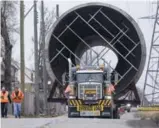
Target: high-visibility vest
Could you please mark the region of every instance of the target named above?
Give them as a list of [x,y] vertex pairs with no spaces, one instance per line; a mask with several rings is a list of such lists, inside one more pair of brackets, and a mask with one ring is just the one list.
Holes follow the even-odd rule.
[[70,93],[72,90],[70,86],[71,85],[68,85],[64,92],[66,93]]
[[4,91],[6,92],[4,93],[1,91],[0,90],[1,103],[8,103],[9,102],[8,97],[9,94],[8,91]]
[[114,86],[112,85],[110,85],[110,86],[105,89],[107,90],[105,90],[107,95],[112,95],[112,92],[116,91],[115,90]]
[[13,91],[11,97],[13,102],[17,103],[21,103],[24,97],[24,96],[23,92],[19,90],[18,96],[17,97],[15,91]]

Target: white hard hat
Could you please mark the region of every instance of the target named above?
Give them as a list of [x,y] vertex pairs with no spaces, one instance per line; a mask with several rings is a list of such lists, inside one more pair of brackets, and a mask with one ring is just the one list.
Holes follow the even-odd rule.
[[5,87],[2,87],[2,90],[5,90]]

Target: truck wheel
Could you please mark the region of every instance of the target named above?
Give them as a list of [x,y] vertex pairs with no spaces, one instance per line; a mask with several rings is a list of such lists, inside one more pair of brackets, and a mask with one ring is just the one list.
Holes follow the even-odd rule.
[[117,107],[113,112],[113,119],[120,119],[120,117]]
[[68,109],[68,118],[72,118],[69,106]]
[[130,109],[128,109],[127,112],[130,112]]

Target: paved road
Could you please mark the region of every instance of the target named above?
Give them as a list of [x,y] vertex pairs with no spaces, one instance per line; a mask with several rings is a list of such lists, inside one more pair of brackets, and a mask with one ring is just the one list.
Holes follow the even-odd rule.
[[10,118],[6,119],[2,119],[2,128],[96,128],[100,127],[111,128],[159,128],[156,126],[150,121],[145,121],[134,118],[134,114],[133,112],[131,113],[127,113],[122,116],[121,119],[117,120],[108,119],[86,118],[85,119],[81,118],[76,118],[68,119],[67,116],[63,116],[55,118],[41,118],[37,119],[33,118],[27,119],[16,119]]

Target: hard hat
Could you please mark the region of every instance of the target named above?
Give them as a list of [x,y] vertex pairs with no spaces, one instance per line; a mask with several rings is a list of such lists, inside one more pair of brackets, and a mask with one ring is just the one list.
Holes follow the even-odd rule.
[[2,87],[2,90],[5,90],[5,87]]

